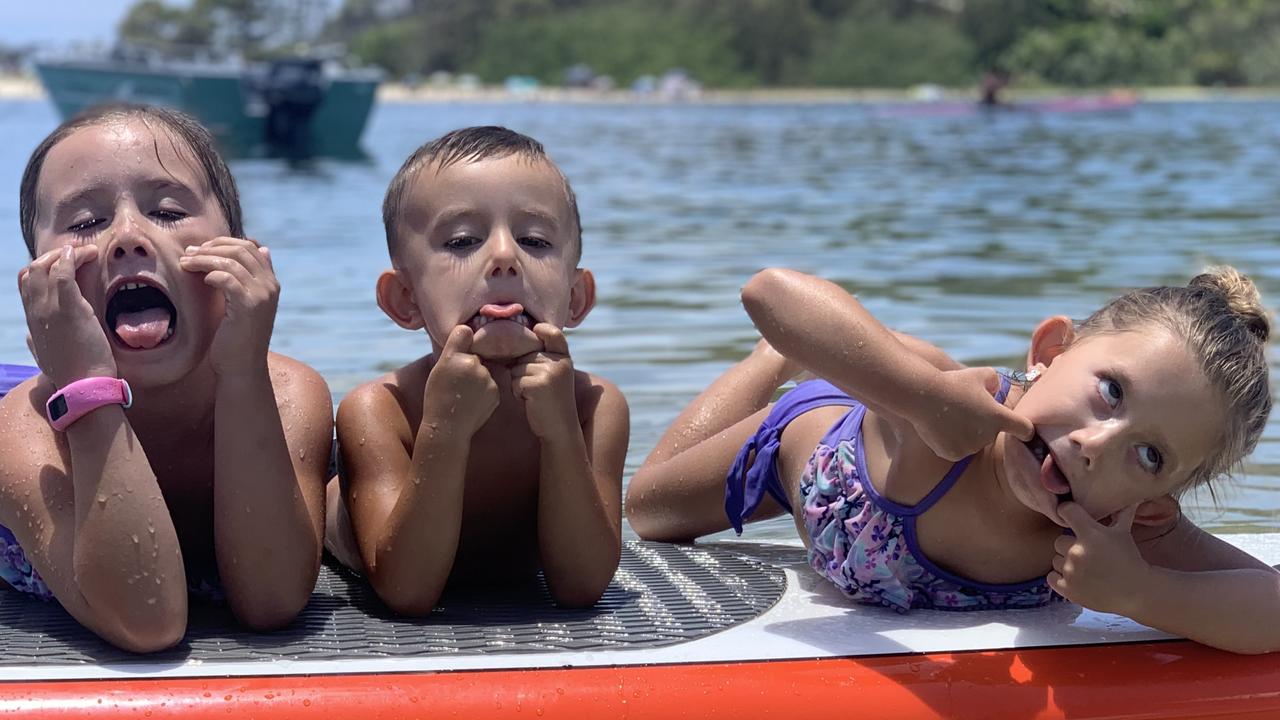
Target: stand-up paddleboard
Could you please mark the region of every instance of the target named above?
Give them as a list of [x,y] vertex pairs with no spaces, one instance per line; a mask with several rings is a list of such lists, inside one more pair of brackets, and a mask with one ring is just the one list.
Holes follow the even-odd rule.
[[[432,617],[416,621],[389,616],[360,579],[326,565],[311,604],[287,630],[258,635],[238,630],[223,608],[194,605],[188,636],[180,647],[149,657],[114,650],[81,629],[57,606],[8,591],[0,594],[0,714],[25,712],[39,717],[332,718],[760,718],[828,714],[894,718],[1204,718],[1280,717],[1280,655],[1239,656],[1179,640],[1118,617],[1059,602],[1041,609],[975,612],[915,611],[904,616],[887,609],[851,604],[807,568],[800,546],[743,542],[679,545],[627,542],[619,573],[598,606],[590,610],[556,610],[542,588],[506,589],[486,596],[447,596]],[[1228,540],[1272,563],[1280,561],[1280,534],[1229,536]]]
[[[240,629],[224,606],[192,601],[187,635],[177,648],[143,657],[115,649],[79,626],[58,604],[0,589],[0,713],[47,718],[419,718],[758,718],[827,714],[895,718],[1280,718],[1280,654],[1243,657],[1178,640],[1127,620],[1060,602],[1040,609],[975,612],[915,611],[907,615],[850,602],[808,569],[801,545],[742,541],[679,545],[627,541],[619,570],[601,601],[588,610],[556,609],[543,586],[508,586],[445,596],[429,618],[407,619],[391,616],[362,579],[336,566],[324,565],[310,603],[288,628],[260,635]],[[1280,533],[1225,537],[1270,564],[1280,563]],[[0,382],[19,381],[32,371],[0,365]]]

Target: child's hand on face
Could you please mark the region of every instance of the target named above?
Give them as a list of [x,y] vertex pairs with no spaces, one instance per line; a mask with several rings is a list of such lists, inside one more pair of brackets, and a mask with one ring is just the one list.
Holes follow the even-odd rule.
[[992,368],[977,367],[942,372],[943,389],[935,398],[930,398],[925,415],[913,424],[921,438],[936,455],[944,460],[957,461],[982,449],[994,441],[1000,432],[1007,432],[1026,442],[1034,436],[1034,426],[1030,421],[994,400],[994,394],[999,391],[1000,379],[998,372]]
[[205,284],[223,291],[226,311],[208,351],[214,371],[221,376],[242,374],[266,370],[267,354],[280,290],[267,249],[252,240],[219,236],[198,246],[189,246],[180,261],[183,270],[204,274]]
[[545,440],[559,433],[580,432],[574,385],[574,370],[566,338],[562,330],[548,323],[539,323],[533,327],[533,332],[543,342],[543,349],[518,358],[510,370],[513,394],[523,400],[530,428],[540,438]]
[[116,376],[117,369],[110,345],[102,326],[76,282],[76,273],[81,267],[98,259],[99,251],[96,245],[67,245],[42,254],[19,273],[18,280],[31,338],[30,345],[40,369],[59,387],[80,379],[96,376]]
[[467,325],[458,325],[452,330],[431,371],[426,384],[424,407],[424,421],[433,420],[452,424],[463,431],[468,437],[474,434],[489,418],[500,403],[499,389],[490,371],[478,356],[471,352],[474,333]]
[[1064,534],[1055,541],[1054,569],[1046,578],[1050,587],[1068,600],[1097,611],[1131,615],[1133,603],[1138,600],[1141,588],[1145,586],[1142,577],[1151,567],[1142,557],[1132,534],[1132,526],[1138,505],[1130,506],[1114,514],[1110,525],[1105,525],[1093,519],[1080,504],[1066,501],[1058,506],[1058,513],[1069,525],[1074,535]]

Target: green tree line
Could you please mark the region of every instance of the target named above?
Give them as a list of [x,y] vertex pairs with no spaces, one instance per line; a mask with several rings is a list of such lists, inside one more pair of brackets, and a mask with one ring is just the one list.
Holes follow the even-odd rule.
[[252,57],[297,47],[300,41],[338,43],[359,61],[383,67],[393,76],[424,76],[436,71],[475,74],[489,83],[514,75],[527,75],[558,84],[566,68],[580,63],[623,84],[679,67],[708,86],[902,87],[925,82],[954,86],[968,85],[991,68],[1010,72],[1024,85],[1092,86],[1129,84],[1280,85],[1280,4],[1269,0],[343,0],[336,13],[306,37],[281,38],[279,19],[297,11],[299,0],[195,0],[185,5],[139,0],[121,27],[122,39],[154,45],[211,42],[215,39]]

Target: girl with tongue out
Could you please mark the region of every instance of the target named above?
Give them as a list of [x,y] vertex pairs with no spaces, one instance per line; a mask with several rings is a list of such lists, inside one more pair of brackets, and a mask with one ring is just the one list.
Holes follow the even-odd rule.
[[244,238],[235,183],[204,128],[175,110],[128,106],[95,110],[56,129],[34,152],[22,178],[20,204],[22,231],[33,260],[18,278],[39,373],[8,391],[0,407],[0,532],[0,577],[17,589],[55,599],[87,628],[119,647],[142,652],[173,646],[185,633],[189,588],[222,597],[239,620],[255,629],[286,625],[306,603],[317,575],[323,528],[323,493],[332,429],[330,396],[321,377],[301,363],[268,351],[279,289],[266,248]]
[[[754,352],[704,391],[675,421],[629,484],[626,507],[633,529],[647,539],[683,540],[791,512],[814,569],[854,600],[905,611],[915,608],[971,610],[1034,607],[1060,596],[1093,609],[1124,614],[1144,624],[1243,654],[1280,650],[1280,572],[1195,527],[1178,510],[1177,494],[1215,480],[1238,464],[1258,443],[1272,404],[1264,351],[1270,328],[1253,283],[1229,267],[1199,275],[1186,286],[1142,289],[1117,297],[1077,326],[1062,316],[1045,319],[1032,334],[1025,382],[1015,383],[991,368],[964,368],[930,345],[885,329],[854,298],[835,284],[786,270],[761,271],[743,290],[743,304],[764,337]],[[802,382],[769,406],[779,386],[804,370],[823,379]]]

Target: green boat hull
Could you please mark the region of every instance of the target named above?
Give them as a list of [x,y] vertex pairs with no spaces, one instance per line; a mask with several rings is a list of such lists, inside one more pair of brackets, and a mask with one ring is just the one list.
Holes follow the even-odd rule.
[[[64,119],[71,118],[87,108],[105,102],[143,103],[174,107],[197,117],[218,139],[226,152],[235,156],[276,154],[266,139],[269,110],[240,71],[196,66],[148,67],[121,63],[64,61],[36,63],[36,71],[54,105]],[[374,102],[378,80],[373,73],[353,73],[348,77],[326,78],[324,95],[309,121],[308,153],[317,155],[356,158],[362,155],[359,142]]]

